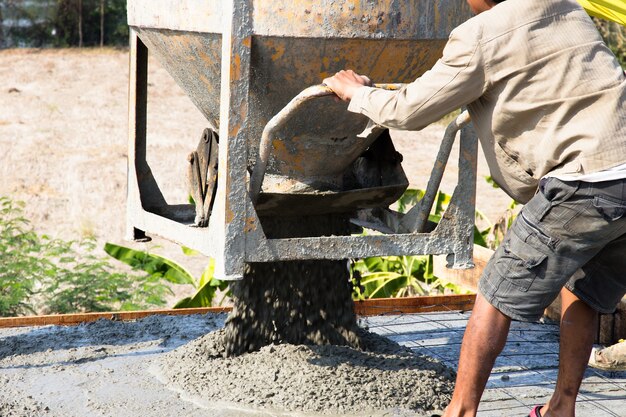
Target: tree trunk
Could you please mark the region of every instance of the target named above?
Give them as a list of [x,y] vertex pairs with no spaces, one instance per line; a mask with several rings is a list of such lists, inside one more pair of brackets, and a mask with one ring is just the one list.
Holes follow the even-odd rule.
[[78,0],[78,23],[79,47],[83,47],[83,31],[82,10],[82,0]]
[[2,11],[2,7],[0,7],[0,48],[3,48],[4,46],[4,28]]
[[105,6],[106,0],[100,0],[100,47],[104,47],[104,36],[105,28],[104,30],[105,16]]

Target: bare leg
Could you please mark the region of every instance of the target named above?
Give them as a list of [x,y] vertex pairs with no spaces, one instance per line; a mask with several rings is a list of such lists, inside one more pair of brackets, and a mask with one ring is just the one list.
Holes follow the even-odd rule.
[[568,290],[564,288],[561,292],[562,304],[561,313],[560,336],[559,369],[555,391],[547,404],[542,408],[541,413],[543,417],[575,417],[575,402],[588,362],[597,328],[597,312],[591,308]]
[[511,319],[489,304],[479,293],[466,329],[462,344],[455,388],[451,402],[444,413],[444,417],[467,417],[476,415],[480,400],[495,361],[505,345],[510,325]]

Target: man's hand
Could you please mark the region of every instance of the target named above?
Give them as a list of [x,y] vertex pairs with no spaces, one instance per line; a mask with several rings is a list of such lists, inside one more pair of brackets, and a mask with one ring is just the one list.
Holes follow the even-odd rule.
[[363,86],[370,86],[372,83],[370,79],[366,76],[358,74],[351,70],[341,70],[331,77],[324,79],[323,83],[330,87],[339,98],[345,101],[349,101],[352,97],[357,89]]

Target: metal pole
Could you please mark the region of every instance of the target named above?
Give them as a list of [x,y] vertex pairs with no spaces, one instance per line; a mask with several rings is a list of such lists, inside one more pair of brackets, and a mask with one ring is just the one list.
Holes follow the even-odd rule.
[[222,58],[220,108],[220,136],[218,184],[216,199],[212,216],[217,216],[219,230],[213,238],[219,240],[220,254],[216,258],[216,275],[224,279],[242,279],[245,257],[245,237],[244,230],[248,196],[246,186],[247,160],[247,135],[246,122],[249,110],[249,95],[251,64],[252,24],[252,0],[230,0],[224,2],[224,15],[231,18],[226,19],[222,37]]

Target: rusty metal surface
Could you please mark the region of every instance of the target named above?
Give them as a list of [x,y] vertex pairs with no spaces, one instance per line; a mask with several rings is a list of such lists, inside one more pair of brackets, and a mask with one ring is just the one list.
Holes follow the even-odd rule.
[[[349,38],[353,37],[372,38],[388,37],[398,39],[446,38],[451,28],[456,27],[470,16],[470,11],[465,1],[451,0],[430,0],[408,1],[387,0],[377,1],[351,0],[294,0],[287,2],[263,0],[255,0],[252,4],[253,33],[258,35],[271,36],[306,37],[328,37],[339,36]],[[158,28],[194,32],[222,33],[222,21],[229,18],[227,7],[219,0],[128,0],[128,22],[130,26]]]
[[[272,168],[270,172],[307,184],[318,183],[324,188],[341,188],[342,176],[346,170],[377,138],[382,129],[367,129],[369,121],[365,116],[347,111],[345,102],[338,101],[331,89],[323,85],[318,85],[307,88],[295,97],[268,122],[262,133],[258,154],[250,180],[249,188],[252,201],[256,202],[262,187],[264,177],[269,163]],[[394,84],[383,84],[374,87],[389,89],[398,89],[400,85]]]
[[339,36],[349,38],[382,38],[407,39],[446,38],[450,28],[457,26],[469,17],[469,9],[465,1],[451,0],[406,1],[388,0],[373,1],[355,0],[294,0],[286,2],[256,1],[254,11],[254,30],[256,34],[275,36],[306,37],[330,37]]
[[209,33],[194,33],[166,30],[148,30],[136,28],[138,35],[147,46],[152,54],[156,56],[161,64],[187,94],[190,99],[203,114],[214,129],[219,127],[220,96],[221,74],[222,67],[221,58],[222,39],[221,35]]
[[250,262],[264,262],[276,260],[319,259],[339,259],[347,257],[365,257],[391,255],[447,254],[450,267],[461,269],[472,267],[473,240],[478,142],[475,132],[470,124],[461,130],[458,183],[452,195],[449,205],[440,222],[431,233],[412,233],[360,236],[317,237],[290,239],[267,239],[254,212],[250,213],[249,227],[246,236],[250,245],[256,249],[252,252],[248,252],[246,259]]
[[319,85],[311,87],[303,91],[294,98],[277,114],[268,122],[263,131],[259,148],[259,154],[250,179],[250,196],[255,203],[261,190],[268,163],[272,157],[275,167],[274,172],[301,181],[313,181],[321,177],[329,179],[325,182],[333,183],[334,177],[341,176],[346,167],[356,159],[376,138],[359,138],[358,136],[366,127],[368,120],[365,116],[347,112],[343,103],[339,104],[333,99],[334,93],[327,87]]
[[[276,151],[280,149],[285,151],[278,159],[283,162],[291,160],[301,165],[310,160],[304,152],[296,146],[289,149],[285,141],[281,141],[280,137],[275,139],[275,131],[285,126],[299,109],[308,101],[317,98],[328,96],[332,96],[333,92],[328,87],[320,86],[314,86],[303,91],[295,97],[279,112],[266,124],[262,134],[255,166],[250,179],[249,192],[252,200],[255,204],[261,191],[261,190],[272,148]],[[288,140],[294,136],[290,135],[284,138]],[[313,133],[304,128],[305,133]],[[272,143],[276,139],[276,144]],[[322,162],[318,158],[317,162]]]
[[[367,150],[361,150],[350,164],[344,168],[336,187],[327,190],[326,184],[314,183],[315,178],[309,178],[305,184],[279,175],[269,175],[264,183],[263,191],[255,203],[255,211],[262,216],[285,216],[308,215],[331,213],[352,213],[360,209],[386,207],[394,203],[408,187],[409,183],[401,165],[402,155],[396,151],[387,129],[374,127],[360,140],[368,145]],[[333,154],[327,158],[330,171],[334,168]],[[336,152],[342,152],[341,148]]]
[[[249,95],[249,111],[252,116],[248,121],[250,131],[248,147],[252,165],[264,127],[273,117],[306,87],[317,84],[324,78],[344,68],[352,68],[359,72],[366,73],[377,82],[410,82],[432,66],[439,57],[445,43],[442,39],[399,40],[288,38],[283,37],[254,37],[251,43],[251,63],[254,75],[250,80]],[[215,129],[219,127],[221,66],[221,35],[212,33],[183,32],[150,28],[137,28],[140,37]],[[347,108],[345,104],[331,103],[329,110]],[[273,164],[269,172],[275,172]]]
[[249,127],[248,120],[254,117],[250,112],[250,80],[253,75],[251,59],[252,49],[252,0],[228,0],[221,2],[231,19],[225,19],[222,46],[219,133],[220,139],[218,184],[215,207],[209,223],[215,225],[209,232],[216,233],[211,237],[218,242],[219,251],[214,255],[217,260],[215,268],[216,275],[229,279],[242,279],[246,252],[245,221],[247,214],[246,201],[248,197],[245,176],[247,167]]
[[[350,68],[367,75],[377,82],[411,82],[436,62],[451,30],[470,16],[468,6],[457,0],[402,2],[391,0],[376,2],[353,0],[271,2],[266,0],[250,1],[247,25],[251,41],[251,62],[254,76],[250,78],[250,144],[250,158],[256,156],[261,133],[267,122],[306,86],[312,85],[342,69]],[[214,127],[219,128],[221,39],[226,30],[223,23],[231,18],[226,2],[200,0],[169,1],[128,0],[128,22]]]
[[[128,230],[131,237],[141,237],[144,231],[161,235],[216,258],[216,275],[228,279],[241,278],[245,262],[293,259],[341,259],[346,257],[393,254],[448,253],[457,268],[471,264],[471,244],[475,182],[475,139],[462,139],[459,184],[443,220],[433,233],[366,237],[267,239],[247,190],[246,178],[248,170],[254,165],[263,129],[270,119],[304,88],[346,67],[369,75],[375,82],[410,82],[432,66],[438,58],[451,29],[471,15],[464,2],[420,0],[413,2],[346,0],[271,2],[264,0],[128,0],[128,15],[131,32],[131,51]],[[164,201],[145,158],[146,143],[147,48],[154,54],[220,134],[218,182],[213,211],[207,228],[193,228],[194,210],[192,206],[171,206]],[[308,181],[311,170],[292,170],[300,153],[312,160],[326,154],[295,146],[292,161],[277,152],[278,158],[268,161],[267,175],[290,175],[293,181]],[[386,190],[370,184],[369,201],[380,196],[382,204],[399,189],[397,185]],[[345,113],[345,106],[324,106],[338,113]],[[329,166],[344,166],[347,162],[332,161]],[[361,196],[355,193],[345,198],[357,201]]]
[[306,193],[262,193],[255,207],[257,212],[261,215],[307,215],[352,212],[357,209],[377,207],[393,204],[402,195],[408,184],[406,183],[371,188],[334,192]]
[[399,231],[416,233],[423,232],[427,223],[429,214],[431,210],[442,180],[445,168],[447,163],[457,134],[460,129],[469,124],[471,121],[468,111],[464,111],[447,127],[430,177],[423,198],[404,216],[399,225]]

